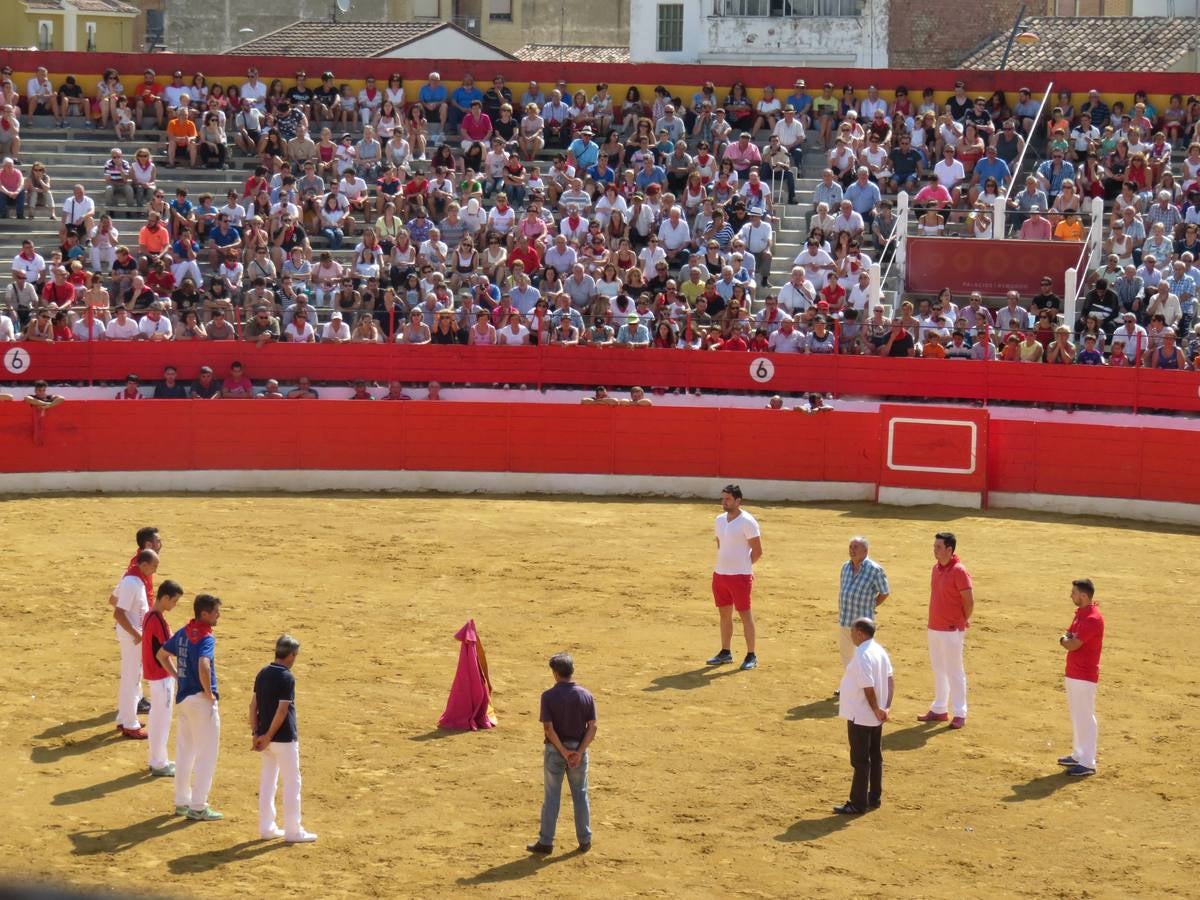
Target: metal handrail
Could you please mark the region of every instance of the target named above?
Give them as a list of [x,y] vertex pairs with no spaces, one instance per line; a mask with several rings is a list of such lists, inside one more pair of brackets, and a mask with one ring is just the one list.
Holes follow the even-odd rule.
[[1003,195],[1006,205],[1015,186],[1024,161],[1025,155],[1028,151],[1036,131],[1044,113],[1045,107],[1051,95],[1054,84],[1051,80],[1047,85],[1032,126],[1030,134],[1025,137],[1024,145],[1011,171],[1011,176],[1008,186]]
[[[893,228],[879,253],[879,257],[881,261],[886,254],[888,247],[894,240],[898,242],[902,222],[900,218],[896,217],[893,223]],[[883,282],[887,279],[898,255],[894,253],[888,261],[887,269],[882,272],[880,278],[881,291]]]

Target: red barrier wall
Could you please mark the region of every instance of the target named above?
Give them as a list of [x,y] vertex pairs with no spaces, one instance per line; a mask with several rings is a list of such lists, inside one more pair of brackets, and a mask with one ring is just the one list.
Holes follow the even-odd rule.
[[903,84],[915,95],[928,85],[943,94],[951,92],[955,81],[965,78],[970,92],[986,95],[997,88],[1013,94],[1025,85],[1038,94],[1051,80],[1058,89],[1085,95],[1091,89],[1128,100],[1136,89],[1145,89],[1150,95],[1200,94],[1200,75],[1191,73],[1126,73],[1102,71],[1049,72],[873,69],[653,64],[609,64],[574,62],[451,62],[446,60],[364,59],[357,58],[212,56],[195,54],[89,53],[6,51],[0,55],[20,77],[45,64],[56,82],[71,72],[90,83],[106,66],[120,70],[128,88],[148,66],[161,76],[177,67],[189,75],[202,70],[210,81],[242,80],[249,65],[256,65],[267,82],[275,77],[292,78],[298,70],[305,69],[314,85],[321,70],[331,69],[339,81],[361,79],[369,73],[378,76],[399,72],[406,81],[423,82],[430,70],[439,70],[447,84],[455,84],[465,70],[503,75],[514,86],[532,78],[548,85],[564,77],[572,87],[605,81],[614,87],[637,84],[645,91],[659,83],[669,86],[699,85],[712,78],[721,89],[740,79],[754,90],[766,84],[790,84],[798,77],[806,78],[811,90],[827,80],[839,87],[849,82],[862,91],[870,82],[886,93]]
[[986,296],[1002,296],[1013,289],[1027,296],[1039,293],[1042,276],[1049,275],[1054,281],[1054,290],[1061,296],[1064,290],[1065,271],[1078,263],[1082,245],[1076,243],[1009,240],[999,241],[944,237],[911,237],[907,243],[906,289],[912,292],[934,294],[950,284],[965,292],[978,291]]
[[[949,491],[999,492],[1200,503],[1200,482],[1188,476],[1188,463],[1200,457],[1200,430],[994,418],[986,410],[894,405],[867,414],[840,410],[811,416],[788,411],[583,406],[579,405],[332,401],[296,403],[70,401],[42,415],[21,403],[0,404],[0,469],[5,473],[230,470],[389,470],[685,476],[801,482],[842,482]],[[884,429],[896,417],[921,419],[925,424],[892,446]],[[956,472],[970,458],[963,430],[932,419],[975,424],[977,456],[971,471]]]
[[[456,347],[389,345],[269,345],[262,348],[241,342],[99,343],[21,344],[20,350],[28,354],[17,373],[0,366],[0,381],[119,382],[130,372],[149,382],[159,378],[165,364],[176,365],[181,379],[192,381],[201,365],[211,365],[221,378],[235,359],[244,363],[248,376],[257,381],[272,377],[290,382],[303,374],[319,382],[349,382],[355,378],[413,383],[435,380],[448,384],[485,384],[652,386],[791,393],[818,391],[850,396],[1013,401],[1200,412],[1200,372],[922,359],[893,359],[857,356],[822,356],[556,347]],[[761,358],[770,361],[770,377],[761,381],[752,376]]]
[[6,472],[83,471],[129,471],[134,459],[138,468],[178,471],[204,469],[380,469],[712,476],[790,480],[872,482],[879,470],[877,414],[865,413],[808,416],[788,411],[765,415],[759,410],[606,407],[574,405],[398,402],[236,403],[82,401],[65,403],[41,416],[23,404],[0,404],[0,466]]

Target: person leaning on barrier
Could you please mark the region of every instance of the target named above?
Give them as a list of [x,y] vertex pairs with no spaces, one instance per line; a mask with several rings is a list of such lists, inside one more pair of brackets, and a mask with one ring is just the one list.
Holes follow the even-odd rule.
[[614,406],[620,403],[616,398],[610,396],[605,386],[597,386],[592,396],[582,398],[581,404],[593,404]]

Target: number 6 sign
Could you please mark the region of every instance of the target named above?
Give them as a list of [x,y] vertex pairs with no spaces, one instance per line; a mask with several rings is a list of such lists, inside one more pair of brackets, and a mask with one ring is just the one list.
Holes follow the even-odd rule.
[[7,351],[3,358],[3,363],[7,372],[13,375],[24,375],[28,373],[31,365],[31,357],[28,351],[20,347],[14,347]]
[[749,371],[750,376],[755,382],[762,383],[768,383],[773,379],[775,372],[775,368],[773,363],[769,358],[763,357],[757,357],[751,361]]

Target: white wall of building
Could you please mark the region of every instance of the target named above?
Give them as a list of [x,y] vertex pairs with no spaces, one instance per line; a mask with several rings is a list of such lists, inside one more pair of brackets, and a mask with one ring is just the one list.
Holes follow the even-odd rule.
[[1132,7],[1132,16],[1165,16],[1194,17],[1200,15],[1200,0],[1133,0]]
[[384,55],[385,58],[468,60],[504,60],[506,56],[452,29],[443,29],[428,36],[421,38]]
[[684,0],[683,51],[676,53],[659,53],[657,47],[658,1],[631,3],[630,36],[631,59],[635,62],[698,63],[753,65],[843,66],[884,69],[888,64],[887,41],[890,0],[866,0],[860,17],[806,17],[718,16],[714,14],[714,0]]
[[706,38],[702,24],[704,20],[702,12],[703,4],[708,0],[681,0],[684,9],[683,50],[677,53],[661,53],[657,49],[658,0],[634,0],[630,5],[630,53],[632,62],[696,63],[704,49],[703,42]]

